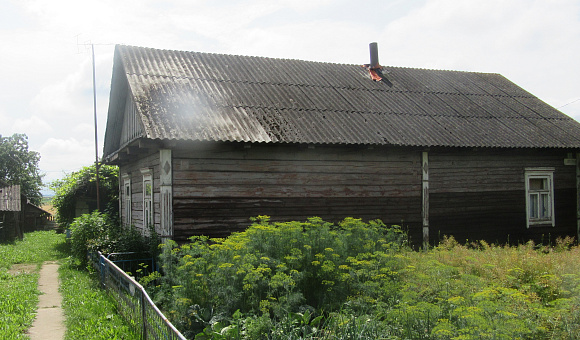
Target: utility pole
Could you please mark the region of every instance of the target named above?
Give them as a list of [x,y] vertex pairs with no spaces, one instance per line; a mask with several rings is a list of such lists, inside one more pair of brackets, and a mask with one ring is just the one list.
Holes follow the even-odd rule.
[[99,167],[98,140],[97,117],[96,87],[95,57],[94,52],[94,44],[91,44],[92,52],[93,81],[94,113],[94,128],[95,148],[95,152],[96,184],[96,189],[97,209],[98,211],[102,210],[100,209],[99,178]]

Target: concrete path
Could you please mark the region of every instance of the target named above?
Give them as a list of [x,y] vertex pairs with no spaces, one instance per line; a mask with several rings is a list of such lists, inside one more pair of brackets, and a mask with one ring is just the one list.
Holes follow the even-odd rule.
[[31,340],[60,340],[64,339],[65,328],[64,323],[64,314],[61,308],[62,297],[58,290],[59,286],[58,270],[59,265],[54,262],[45,262],[40,271],[40,275],[38,283],[38,287],[41,292],[38,305],[37,314],[32,326],[28,332]]

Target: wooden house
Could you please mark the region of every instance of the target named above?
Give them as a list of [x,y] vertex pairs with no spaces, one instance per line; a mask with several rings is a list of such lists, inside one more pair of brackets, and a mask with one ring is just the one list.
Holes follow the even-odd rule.
[[578,236],[577,196],[580,124],[498,74],[380,66],[372,48],[370,65],[354,65],[116,46],[103,160],[120,166],[120,211],[123,222],[141,228],[152,224],[160,235],[182,241],[193,235],[223,236],[247,228],[251,216],[268,215],[274,220],[302,220],[315,215],[332,222],[348,217],[375,219],[407,227],[414,243],[435,242],[444,235],[453,235],[460,241],[480,239],[496,242],[554,239],[558,236]]

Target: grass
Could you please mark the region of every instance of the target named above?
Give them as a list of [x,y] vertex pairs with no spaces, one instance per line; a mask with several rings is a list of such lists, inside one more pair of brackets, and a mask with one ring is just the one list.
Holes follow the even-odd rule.
[[31,326],[34,319],[39,292],[37,288],[38,276],[38,270],[41,264],[45,261],[57,260],[65,256],[62,245],[64,241],[63,235],[47,232],[35,232],[26,234],[22,241],[0,244],[0,339],[27,339],[26,330]]
[[57,261],[61,264],[60,271],[61,288],[64,312],[67,318],[66,322],[67,330],[64,339],[133,339],[137,338],[127,327],[121,318],[116,314],[114,302],[98,287],[97,278],[81,268],[72,262],[64,235],[46,231],[40,231],[31,233],[27,233],[22,241],[0,244],[0,339],[28,339],[26,332],[33,322],[40,292],[37,287],[39,268],[44,261]]
[[138,339],[139,337],[133,333],[126,323],[116,312],[116,305],[106,293],[105,291],[99,288],[98,277],[93,273],[78,270],[78,266],[69,259],[62,264],[59,270],[59,275],[61,279],[61,292],[63,296],[63,307],[65,311],[67,331],[65,335],[65,339]]
[[38,300],[39,291],[37,289],[38,273],[21,274],[16,276],[9,274],[5,270],[0,273],[0,339],[26,339],[25,331],[31,326],[34,317],[34,313]]

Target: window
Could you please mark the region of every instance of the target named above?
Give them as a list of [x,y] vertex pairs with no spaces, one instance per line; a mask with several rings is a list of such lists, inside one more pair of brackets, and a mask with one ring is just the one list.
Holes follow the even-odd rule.
[[141,170],[143,177],[143,227],[146,228],[154,224],[153,215],[153,186],[152,169],[143,169]]
[[526,184],[526,199],[527,221],[527,227],[534,226],[555,226],[553,183],[553,168],[526,168],[525,176]]
[[123,221],[125,225],[132,225],[132,201],[131,180],[128,174],[124,174],[123,177],[123,205],[124,217]]

